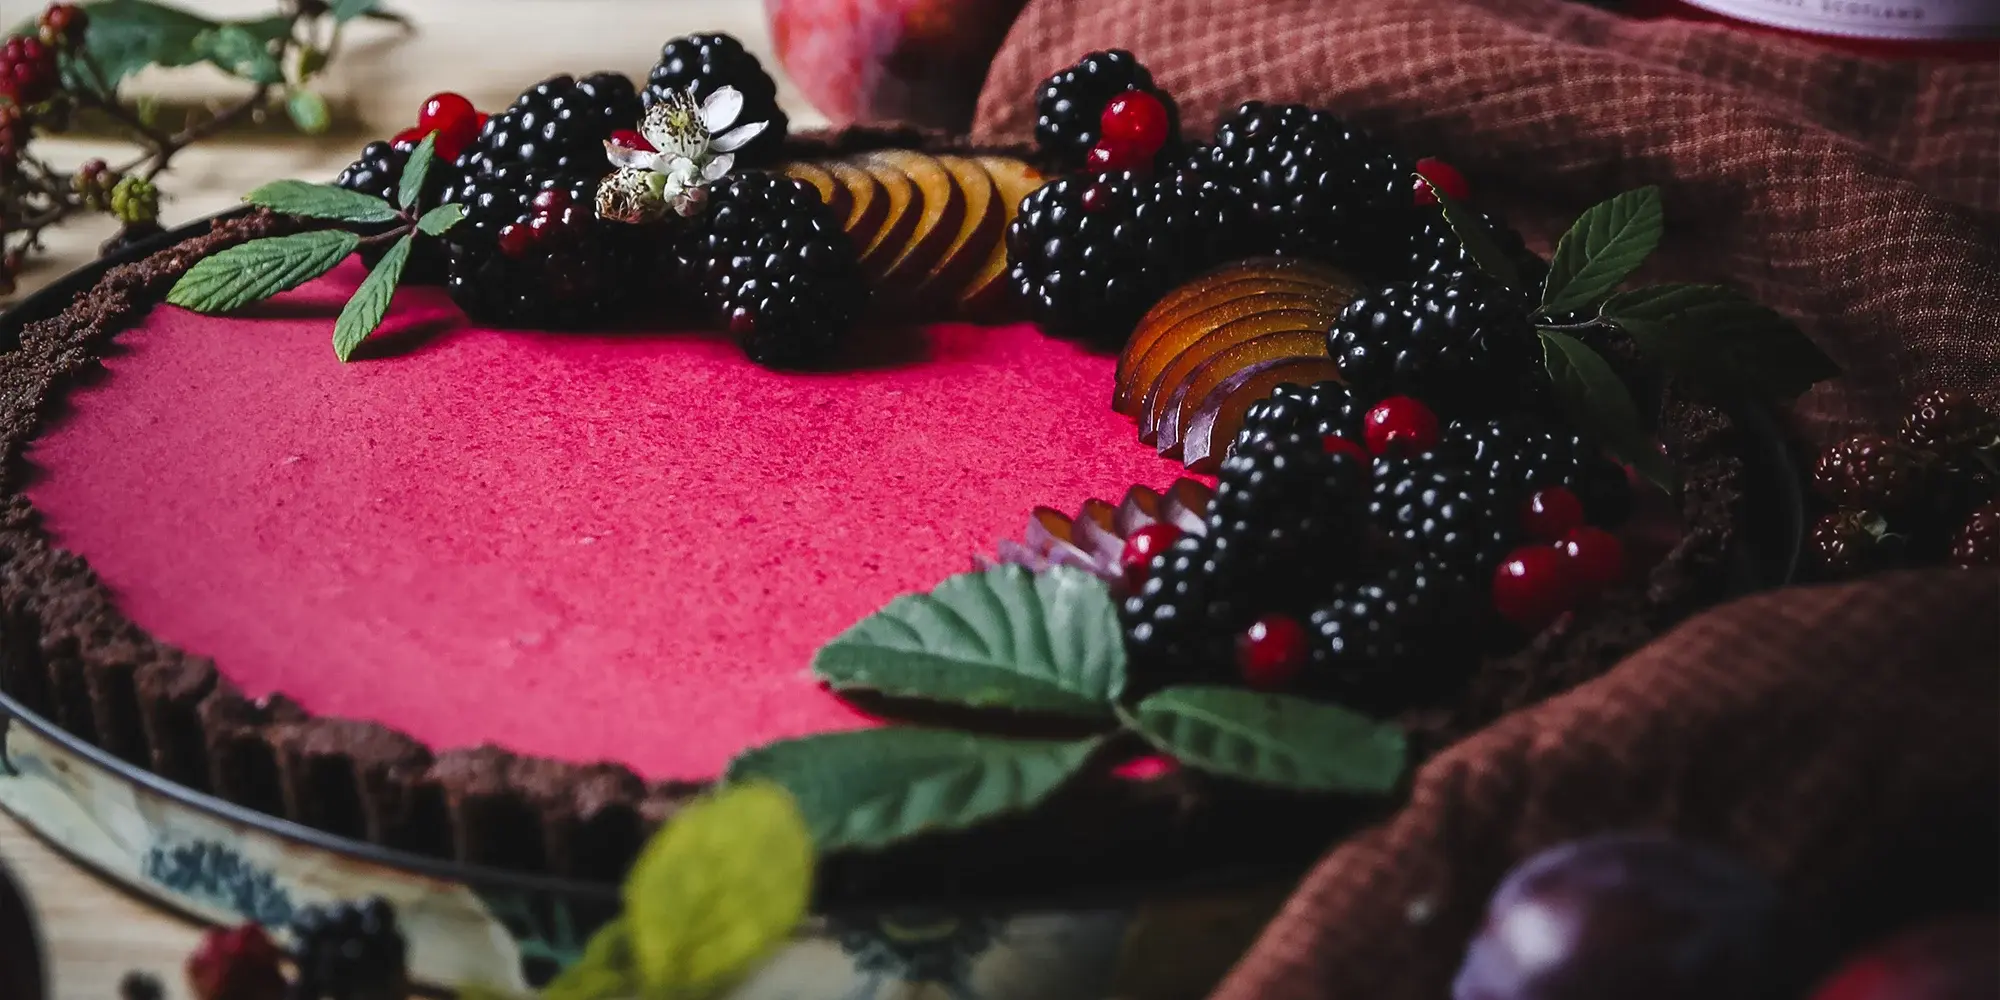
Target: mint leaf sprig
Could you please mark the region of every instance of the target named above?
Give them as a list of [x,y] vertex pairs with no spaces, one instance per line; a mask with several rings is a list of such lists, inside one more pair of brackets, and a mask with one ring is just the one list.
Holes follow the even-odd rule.
[[900,725],[808,736],[749,750],[730,764],[725,781],[769,780],[791,791],[821,850],[872,850],[932,832],[964,829],[1034,808],[1081,778],[1140,752],[1165,753],[1188,769],[1233,782],[1303,792],[1385,796],[1400,786],[1408,762],[1403,731],[1335,705],[1288,696],[1198,685],[1173,686],[1138,698],[1127,692],[1126,661],[1115,605],[1101,579],[1079,570],[1060,566],[1039,574],[1008,564],[950,578],[928,593],[902,596],[829,642],[814,659],[813,676],[840,692],[858,691],[993,713],[994,717],[1060,720],[1076,737],[1024,738]]
[[[1577,426],[1590,428],[1612,454],[1664,490],[1675,488],[1673,465],[1647,438],[1628,387],[1587,339],[1614,330],[1630,337],[1647,358],[1671,374],[1724,396],[1759,401],[1785,401],[1840,373],[1840,369],[1789,320],[1737,290],[1717,285],[1665,284],[1620,291],[1620,287],[1657,248],[1664,234],[1664,210],[1659,188],[1650,186],[1622,193],[1587,210],[1560,239],[1540,289],[1533,320],[1542,348],[1546,373],[1567,414]],[[1439,195],[1446,220],[1480,269],[1509,287],[1522,288],[1522,278],[1476,216]]]
[[[388,249],[343,308],[335,325],[333,344],[336,357],[343,362],[381,325],[419,237],[436,239],[464,218],[463,206],[446,203],[417,215],[419,195],[435,159],[435,130],[417,144],[404,169],[395,204],[375,196],[330,185],[280,179],[247,193],[243,200],[281,214],[336,224],[332,227],[286,236],[253,240],[203,259],[178,280],[167,296],[168,303],[206,314],[226,313],[296,288],[325,274],[357,250],[387,245]],[[345,226],[374,228],[388,223],[390,228],[364,236]]]

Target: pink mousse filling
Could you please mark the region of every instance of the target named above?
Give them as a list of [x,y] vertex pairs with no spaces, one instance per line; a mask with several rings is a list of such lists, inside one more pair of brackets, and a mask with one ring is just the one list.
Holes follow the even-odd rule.
[[1131,424],[1107,408],[1114,362],[1041,335],[1031,326],[936,325],[920,331],[919,357],[835,374],[777,374],[752,365],[726,340],[702,334],[569,335],[470,328],[438,290],[404,290],[371,359],[340,365],[330,351],[331,320],[361,274],[353,264],[246,317],[213,319],[162,306],[109,352],[107,376],[80,388],[30,453],[38,474],[29,492],[59,544],[86,557],[136,623],[174,645],[208,657],[250,694],[283,691],[316,713],[378,720],[443,749],[491,742],[528,754],[623,761],[651,778],[711,776],[741,749],[778,738],[867,725],[867,719],[815,684],[805,670],[816,647],[901,592],[929,588],[1022,527],[1037,504],[1072,511],[1091,496],[1116,500],[1131,483],[1168,484],[1178,469],[1136,443]]

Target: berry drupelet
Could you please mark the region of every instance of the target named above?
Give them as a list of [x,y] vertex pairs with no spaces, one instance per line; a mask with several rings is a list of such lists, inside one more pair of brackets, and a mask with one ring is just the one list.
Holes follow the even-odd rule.
[[1460,630],[1448,627],[1470,603],[1469,591],[1461,580],[1421,560],[1411,560],[1368,578],[1337,583],[1329,599],[1311,614],[1307,628],[1311,643],[1312,685],[1358,708],[1388,712],[1429,696],[1453,675],[1444,667],[1459,661]]
[[1413,211],[1410,170],[1391,150],[1332,115],[1300,105],[1270,105],[1250,101],[1218,125],[1212,144],[1190,157],[1195,171],[1239,192],[1250,208],[1255,231],[1250,237],[1257,251],[1313,256],[1360,268],[1363,272],[1380,271],[1380,233],[1408,233]]
[[1228,209],[1217,190],[1193,176],[1174,174],[1154,181],[1132,171],[1095,177],[1065,177],[1040,188],[1025,198],[1007,233],[1011,284],[1042,329],[1053,335],[1084,339],[1111,347],[1122,344],[1138,320],[1164,292],[1219,256],[1221,234],[1228,233]]
[[734,153],[745,166],[761,165],[775,158],[786,137],[789,121],[776,100],[776,84],[755,56],[747,51],[737,39],[724,33],[705,33],[676,38],[663,45],[659,60],[649,72],[648,85],[640,96],[646,109],[676,93],[692,92],[697,104],[721,87],[732,87],[742,94],[744,102],[738,123],[767,122],[766,130]]
[[1352,454],[1327,451],[1319,434],[1295,433],[1265,437],[1246,444],[1222,461],[1208,519],[1208,534],[1217,540],[1217,556],[1236,565],[1250,595],[1261,607],[1293,608],[1325,584],[1360,543],[1360,511],[1365,492],[1366,464]]
[[399,929],[393,906],[379,897],[362,902],[303,907],[293,919],[292,930],[296,945],[294,959],[297,970],[295,997],[305,1000],[402,1000],[408,993],[405,941]]
[[674,254],[684,287],[694,287],[752,361],[768,367],[802,368],[820,365],[836,356],[867,300],[854,245],[812,187],[784,175],[747,171],[726,177],[710,189],[708,207],[679,241]]
[[515,328],[574,329],[597,326],[616,319],[638,289],[640,228],[599,221],[592,212],[596,183],[593,178],[517,168],[504,168],[465,181],[456,191],[467,212],[465,219],[446,234],[447,287],[454,301],[475,322]]
[[[1041,82],[1036,98],[1037,125],[1035,133],[1037,146],[1064,166],[1074,168],[1089,166],[1096,171],[1133,169],[1138,165],[1122,162],[1091,164],[1093,150],[1103,148],[1100,157],[1117,148],[1130,148],[1148,160],[1161,151],[1170,152],[1179,133],[1178,110],[1171,96],[1156,86],[1150,72],[1127,50],[1096,51]],[[1135,101],[1130,111],[1122,107],[1109,114],[1111,104],[1127,93],[1145,94],[1152,102]]]
[[1494,488],[1490,480],[1443,449],[1411,454],[1390,454],[1374,459],[1368,519],[1400,549],[1400,558],[1427,561],[1439,573],[1466,583],[1483,579],[1519,538],[1518,503]]
[[520,95],[509,108],[491,116],[461,158],[461,166],[473,179],[511,168],[582,175],[594,180],[611,171],[602,145],[613,131],[635,128],[642,112],[639,97],[631,81],[620,73],[601,72],[578,79],[568,75],[553,76]]
[[1408,395],[1423,399],[1435,407],[1470,412],[1488,412],[1516,407],[1539,375],[1539,347],[1530,319],[1531,303],[1517,293],[1479,275],[1458,275],[1446,279],[1396,283],[1377,288],[1352,300],[1329,327],[1327,348],[1350,386],[1357,392],[1379,396]]

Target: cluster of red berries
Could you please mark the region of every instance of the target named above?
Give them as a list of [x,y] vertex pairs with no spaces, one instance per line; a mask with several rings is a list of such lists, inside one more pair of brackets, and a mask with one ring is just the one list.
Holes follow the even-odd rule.
[[[255,923],[208,930],[184,962],[184,971],[189,991],[198,1000],[289,1000],[303,996],[323,1000],[386,1000],[408,995],[406,946],[391,905],[379,898],[360,903],[315,904],[298,909],[288,930],[295,945],[289,950],[281,948]],[[127,977],[133,987],[142,989],[150,982],[142,977]]]
[[1627,571],[1623,544],[1616,534],[1585,523],[1582,501],[1567,488],[1553,487],[1535,492],[1524,504],[1521,527],[1531,542],[1510,552],[1495,571],[1491,591],[1492,606],[1504,619],[1529,632],[1538,631],[1600,592],[1624,580]]
[[1164,103],[1150,91],[1134,89],[1119,94],[1105,104],[1100,120],[1100,136],[1086,155],[1086,168],[1095,173],[1127,171],[1145,172],[1170,138],[1170,118]]
[[1829,446],[1818,457],[1811,477],[1816,494],[1831,507],[1813,526],[1809,548],[1815,567],[1824,578],[1850,577],[1902,565],[1945,564],[1958,567],[2000,566],[2000,418],[1963,393],[1937,389],[1916,398],[1895,435],[1858,434]]
[[56,94],[61,84],[57,51],[80,42],[89,16],[77,5],[61,3],[46,8],[38,21],[37,34],[10,37],[0,44],[0,95],[12,104],[24,107],[41,103]]
[[434,148],[436,156],[448,162],[456,160],[477,137],[490,116],[478,111],[469,99],[454,92],[441,92],[426,99],[420,107],[416,125],[398,132],[391,140],[392,145],[415,144],[432,132],[438,133]]

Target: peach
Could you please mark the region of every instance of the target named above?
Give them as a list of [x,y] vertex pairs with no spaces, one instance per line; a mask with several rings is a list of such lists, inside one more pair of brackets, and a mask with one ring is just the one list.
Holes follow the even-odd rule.
[[955,131],[967,128],[988,66],[1025,0],[764,0],[778,64],[809,102],[836,125],[897,121]]

